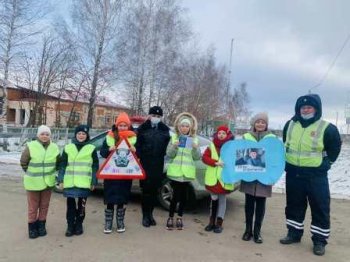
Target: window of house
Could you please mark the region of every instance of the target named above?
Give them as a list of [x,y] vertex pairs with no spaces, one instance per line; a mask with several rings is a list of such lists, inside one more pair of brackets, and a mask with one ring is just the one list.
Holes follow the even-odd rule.
[[77,122],[80,120],[80,113],[76,112],[72,112],[72,121]]

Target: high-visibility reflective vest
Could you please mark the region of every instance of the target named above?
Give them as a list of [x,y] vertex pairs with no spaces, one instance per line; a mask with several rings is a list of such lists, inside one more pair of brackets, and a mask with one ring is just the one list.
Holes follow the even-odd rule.
[[[171,178],[172,177],[177,178],[184,177],[189,180],[194,180],[196,175],[196,171],[195,164],[192,157],[192,148],[186,148],[178,147],[178,149],[177,153],[175,157],[169,164],[167,170],[167,176]],[[180,141],[176,133],[171,136],[171,143],[174,144]],[[198,139],[199,138],[195,137],[191,139],[193,139],[193,143],[199,144],[198,143]]]
[[[250,133],[245,133],[243,136],[244,139],[247,140],[253,141],[257,142],[257,139]],[[269,137],[277,137],[273,134],[269,134],[265,135],[262,139]]]
[[33,191],[40,191],[45,189],[48,187],[53,187],[55,183],[56,175],[56,167],[57,157],[59,154],[59,148],[55,143],[51,142],[45,150],[44,146],[38,141],[32,141],[27,144],[30,154],[31,159],[29,163],[28,168],[24,176],[24,186],[26,190]]
[[298,122],[290,121],[287,132],[285,144],[286,148],[286,161],[291,164],[296,166],[305,167],[317,167],[321,165],[324,156],[325,156],[323,140],[324,138],[324,133],[329,123],[323,120],[319,120],[305,128]]
[[[215,186],[219,180],[222,187],[227,190],[232,192],[234,188],[234,184],[225,184],[222,180],[222,167],[218,166],[213,167],[208,165],[205,174],[205,185],[210,186]],[[216,161],[220,159],[215,146],[213,142],[211,142],[209,147],[211,152],[211,158]]]
[[73,188],[71,187],[85,188],[87,189],[91,187],[92,175],[92,167],[93,161],[92,154],[95,148],[95,146],[91,144],[84,145],[79,152],[75,144],[67,144],[64,149],[68,157],[68,164],[65,171],[63,185],[64,183],[64,188]]
[[[112,135],[107,134],[106,138],[106,142],[108,146],[109,147],[114,146],[116,145],[114,137],[110,136]],[[137,138],[136,136],[131,136],[133,137],[129,137],[128,140],[128,141],[130,145],[134,145],[136,144]]]

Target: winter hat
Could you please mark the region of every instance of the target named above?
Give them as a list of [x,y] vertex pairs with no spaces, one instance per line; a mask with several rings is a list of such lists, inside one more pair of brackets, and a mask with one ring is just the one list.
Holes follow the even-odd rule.
[[128,125],[129,127],[131,124],[131,122],[127,113],[123,112],[119,114],[115,122],[116,127],[117,126],[121,123],[124,123]]
[[301,108],[302,106],[306,106],[306,105],[314,107],[316,110],[318,107],[317,101],[312,97],[310,96],[304,96],[304,97],[300,99],[298,107]]
[[149,113],[147,114],[152,115],[150,114],[156,115],[163,116],[163,111],[161,107],[157,106],[154,106],[149,109]]
[[222,125],[217,128],[217,132],[222,131],[223,131],[227,134],[228,134],[230,130],[227,126],[223,125]]
[[75,135],[76,137],[77,133],[82,132],[87,133],[85,134],[89,135],[89,126],[85,125],[80,125],[76,127],[75,130]]
[[192,126],[192,123],[190,119],[185,117],[181,119],[179,123],[180,125],[185,124],[189,124],[187,125]]
[[252,117],[250,123],[253,128],[254,128],[255,123],[259,120],[263,120],[265,121],[267,126],[268,126],[268,114],[265,112],[262,112],[258,113]]
[[51,131],[49,127],[45,125],[41,125],[41,127],[40,125],[37,132],[37,136],[38,136],[43,133],[49,133],[47,134],[51,135]]

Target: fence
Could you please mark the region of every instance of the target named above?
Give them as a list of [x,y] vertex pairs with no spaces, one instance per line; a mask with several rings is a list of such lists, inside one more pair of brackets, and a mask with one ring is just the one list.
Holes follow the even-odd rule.
[[[37,128],[31,128],[11,127],[7,127],[4,131],[4,128],[0,125],[0,146],[4,151],[8,151],[8,147],[10,146],[10,139],[14,142],[16,147],[20,148],[27,142],[32,140],[36,138],[37,134]],[[51,128],[51,136],[52,140],[56,142],[61,141],[63,144],[67,144],[74,136],[74,128]],[[107,130],[104,129],[90,129],[89,133],[91,138]]]

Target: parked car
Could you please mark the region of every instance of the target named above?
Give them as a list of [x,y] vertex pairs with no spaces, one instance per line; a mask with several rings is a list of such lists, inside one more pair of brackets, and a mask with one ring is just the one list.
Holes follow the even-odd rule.
[[[196,180],[190,182],[190,188],[187,193],[188,201],[190,207],[194,207],[197,200],[202,199],[210,195],[207,190],[206,192],[204,181],[206,166],[201,160],[197,160],[199,161],[195,161],[196,169]],[[168,210],[170,206],[170,201],[173,194],[173,190],[169,179],[165,178],[159,191],[158,198],[159,203],[164,209]],[[100,159],[100,165],[106,160],[100,156],[99,151],[101,148],[107,133],[107,131],[93,137],[89,142],[94,145],[98,151],[99,161]],[[203,155],[204,151],[211,142],[209,139],[199,135],[199,145]],[[132,188],[132,192],[136,193],[141,191],[138,180],[133,180]],[[103,180],[99,180],[96,189],[103,189]],[[164,173],[166,173],[167,165],[169,161],[166,156],[165,162]],[[59,192],[60,191],[57,186],[55,192]]]

